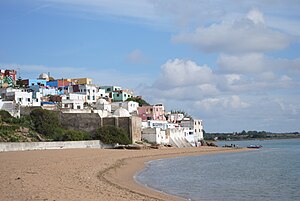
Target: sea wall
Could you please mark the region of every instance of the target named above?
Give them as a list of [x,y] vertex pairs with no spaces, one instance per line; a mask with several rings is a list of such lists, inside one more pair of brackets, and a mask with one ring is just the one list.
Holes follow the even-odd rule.
[[54,149],[62,149],[83,148],[107,148],[98,140],[92,140],[90,141],[67,141],[47,142],[12,142],[14,143],[8,142],[0,142],[0,152],[13,151],[37,150]]

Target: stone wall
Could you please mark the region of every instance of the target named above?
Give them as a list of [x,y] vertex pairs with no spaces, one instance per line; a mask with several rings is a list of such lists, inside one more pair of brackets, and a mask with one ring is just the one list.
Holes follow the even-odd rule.
[[136,116],[126,117],[108,117],[102,118],[96,113],[85,113],[87,114],[79,113],[61,113],[60,116],[61,121],[64,127],[68,129],[79,130],[81,130],[91,132],[101,127],[101,126],[110,125],[122,128],[127,132],[129,136],[133,143],[137,141],[141,141],[141,118]]
[[89,132],[93,131],[97,129],[101,126],[101,119],[99,115],[95,113],[60,113],[60,118],[63,126],[68,129],[79,130],[81,130]]

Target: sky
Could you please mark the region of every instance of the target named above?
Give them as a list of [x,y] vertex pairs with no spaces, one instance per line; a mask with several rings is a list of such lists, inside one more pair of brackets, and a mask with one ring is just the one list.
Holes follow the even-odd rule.
[[132,90],[152,104],[163,103],[167,110],[183,110],[196,118],[203,119],[205,132],[236,132],[252,130],[279,132],[300,132],[300,0],[254,0],[250,1],[230,0],[126,0],[0,0],[0,69],[17,69],[21,78],[36,78],[43,72],[48,73],[55,78],[67,78],[90,77],[96,85],[115,85]]

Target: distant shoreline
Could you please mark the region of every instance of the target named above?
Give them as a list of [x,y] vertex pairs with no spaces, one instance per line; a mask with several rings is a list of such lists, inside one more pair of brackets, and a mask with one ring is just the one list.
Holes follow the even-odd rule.
[[8,201],[17,200],[62,200],[66,201],[81,200],[91,201],[98,200],[117,200],[121,201],[138,200],[183,200],[183,199],[155,191],[137,183],[134,179],[134,175],[145,167],[145,162],[158,159],[209,154],[214,154],[245,151],[249,149],[236,149],[216,147],[200,147],[196,148],[166,148],[155,150],[116,150],[94,149],[75,149],[55,150],[4,152],[0,152],[0,193],[3,199]]

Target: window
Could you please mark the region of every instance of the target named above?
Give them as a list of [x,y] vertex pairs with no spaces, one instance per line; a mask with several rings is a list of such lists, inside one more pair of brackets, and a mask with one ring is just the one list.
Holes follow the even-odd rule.
[[111,91],[111,88],[107,88],[107,91]]
[[27,102],[30,102],[30,98],[27,98]]
[[92,99],[95,100],[95,96],[92,96]]
[[119,97],[119,94],[117,94],[117,97]]
[[80,109],[80,106],[78,104],[77,109]]
[[65,98],[68,100],[71,98],[68,96]]
[[195,131],[196,132],[197,132],[196,128]]
[[21,102],[22,102],[22,98],[18,98],[18,101]]
[[36,99],[36,102],[39,102],[39,99]]
[[87,96],[87,99],[90,100],[90,96]]
[[86,89],[84,89],[84,92],[86,92]]
[[88,89],[88,93],[90,93],[90,89]]
[[95,92],[95,90],[92,91]]
[[68,108],[68,104],[64,104],[64,107],[67,108]]

